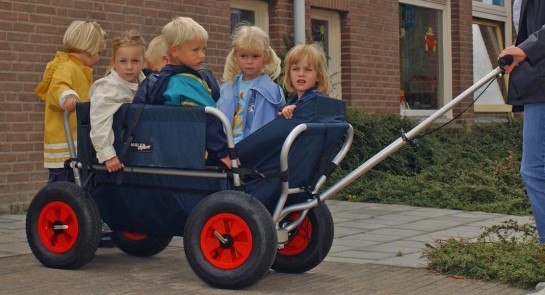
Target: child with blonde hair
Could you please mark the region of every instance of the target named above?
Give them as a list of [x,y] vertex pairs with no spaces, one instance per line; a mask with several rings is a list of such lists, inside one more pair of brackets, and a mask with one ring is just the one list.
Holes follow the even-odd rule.
[[160,72],[163,67],[169,62],[168,53],[169,48],[162,35],[159,35],[151,40],[145,53],[145,57],[146,67],[152,72]]
[[76,20],[72,22],[66,30],[63,38],[64,52],[59,51],[55,53],[55,58],[47,64],[42,80],[34,91],[45,102],[44,153],[44,167],[49,169],[48,183],[59,181],[74,181],[73,170],[64,170],[64,163],[69,157],[67,140],[64,131],[64,111],[71,112],[70,119],[70,125],[73,139],[76,140],[76,122],[74,113],[76,102],[87,102],[90,88],[93,82],[93,66],[98,63],[100,53],[104,50],[106,34],[96,22]]
[[[163,67],[169,63],[169,59],[168,55],[169,51],[169,48],[162,35],[159,35],[152,39],[147,48],[145,56],[146,62],[146,66],[150,73],[148,76],[151,74],[160,72]],[[211,71],[203,67],[201,67],[196,70],[207,85],[210,89],[212,97],[216,102],[219,98],[220,92],[218,83],[216,79],[213,75]]]
[[[169,105],[200,106],[217,107],[208,85],[201,77],[197,70],[202,67],[205,57],[205,51],[208,39],[208,33],[203,27],[191,18],[187,17],[177,17],[163,27],[162,35],[167,46],[169,63],[163,67],[159,73],[148,76],[140,86],[132,103],[164,104]],[[217,118],[207,115],[206,128],[206,139],[207,161],[210,166],[222,163],[230,169],[231,165],[228,155],[226,137],[221,123]]]
[[129,30],[112,39],[112,51],[113,55],[110,64],[110,69],[106,76],[96,81],[92,86],[90,90],[90,118],[91,126],[90,137],[95,150],[98,161],[105,164],[108,172],[115,172],[125,167],[120,161],[113,146],[114,142],[114,135],[112,127],[113,120],[113,116],[123,103],[131,103],[140,83],[145,77],[142,71],[144,64],[145,42],[142,36],[136,30]]
[[287,119],[292,119],[294,111],[296,107],[305,101],[315,98],[317,96],[328,96],[330,89],[330,82],[327,70],[325,54],[321,47],[316,44],[299,44],[290,49],[287,54],[284,61],[284,74],[283,83],[284,87],[289,93],[293,95],[291,99],[279,114],[284,116]]
[[218,107],[227,117],[232,125],[235,144],[275,118],[285,103],[283,91],[274,81],[281,73],[281,62],[269,43],[269,36],[259,27],[241,24],[233,34],[232,47],[224,67],[223,83],[220,88],[220,98],[218,102]]

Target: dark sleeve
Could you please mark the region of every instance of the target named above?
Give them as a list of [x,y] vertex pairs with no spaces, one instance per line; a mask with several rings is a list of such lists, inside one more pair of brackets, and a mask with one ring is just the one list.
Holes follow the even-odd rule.
[[206,149],[208,153],[208,161],[206,162],[215,163],[220,159],[228,155],[226,135],[223,129],[223,125],[219,119],[212,115],[206,114]]
[[202,68],[197,70],[203,80],[206,82],[211,91],[211,94],[214,101],[217,102],[220,96],[220,87],[217,81],[210,70]]
[[133,99],[132,103],[137,104],[144,104],[147,102],[147,98],[148,80],[147,78],[141,82]]
[[542,26],[539,30],[530,35],[525,41],[518,45],[526,54],[528,59],[532,65],[534,65],[545,57],[545,26]]

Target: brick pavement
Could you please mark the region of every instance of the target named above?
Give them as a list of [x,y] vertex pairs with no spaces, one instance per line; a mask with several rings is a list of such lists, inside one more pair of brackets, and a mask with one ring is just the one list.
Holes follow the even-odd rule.
[[99,249],[94,260],[80,269],[74,271],[50,269],[42,266],[30,252],[24,232],[24,215],[0,215],[0,294],[183,294],[382,294],[526,294],[531,291],[507,287],[504,285],[467,279],[458,279],[433,273],[423,268],[426,262],[422,256],[424,244],[438,238],[455,237],[475,238],[481,233],[482,227],[497,224],[503,220],[514,219],[523,222],[532,222],[531,218],[476,212],[468,212],[394,205],[351,203],[330,200],[326,202],[331,209],[335,223],[335,240],[329,255],[318,267],[304,274],[284,274],[271,271],[267,277],[248,289],[236,291],[214,289],[203,283],[191,270],[184,256],[181,238],[176,237],[166,250],[151,258],[141,258],[128,256],[117,249]]
[[191,270],[185,258],[181,247],[171,246],[153,258],[141,258],[128,256],[115,249],[99,249],[94,260],[82,268],[74,271],[50,269],[42,266],[32,255],[13,256],[0,259],[0,279],[1,293],[6,295],[17,294],[72,294],[106,294],[110,295],[121,294],[227,294],[310,294],[314,295],[323,294],[402,294],[406,295],[415,294],[467,294],[514,295],[527,293],[527,291],[508,287],[498,284],[466,279],[458,279],[436,274],[423,269],[366,263],[360,264],[333,262],[325,261],[313,270],[303,274],[286,274],[271,272],[262,280],[248,289],[232,291],[211,288],[200,280]]

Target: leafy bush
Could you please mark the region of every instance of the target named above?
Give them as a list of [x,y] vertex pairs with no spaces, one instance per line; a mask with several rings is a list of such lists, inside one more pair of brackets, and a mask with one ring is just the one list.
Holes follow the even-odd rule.
[[[482,124],[466,126],[445,127],[417,138],[415,146],[407,144],[378,164],[336,195],[336,199],[364,202],[403,204],[418,206],[525,215],[531,214],[530,208],[519,172],[521,153],[521,120],[514,120],[509,122]],[[332,176],[327,184],[331,185],[386,147],[400,136],[400,128],[408,132],[419,123],[414,119],[402,118],[393,114],[368,114],[349,111],[347,119],[355,128],[355,139],[349,154]]]
[[539,243],[536,237],[536,226],[525,224],[520,226],[516,221],[510,220],[498,225],[486,228],[482,235],[474,243],[464,239],[458,240],[453,238],[436,241],[436,246],[426,245],[425,255],[429,260],[428,268],[439,272],[443,274],[465,276],[477,279],[489,280],[504,283],[514,287],[527,288],[532,288],[545,277],[545,269],[543,265],[545,261],[545,246]]

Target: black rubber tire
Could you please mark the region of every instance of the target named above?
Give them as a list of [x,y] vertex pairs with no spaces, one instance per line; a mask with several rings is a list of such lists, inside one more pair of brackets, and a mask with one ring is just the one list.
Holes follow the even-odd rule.
[[71,182],[55,182],[41,189],[35,196],[29,206],[26,218],[26,234],[29,245],[36,258],[46,267],[61,269],[78,269],[92,260],[99,245],[101,234],[101,221],[99,212],[94,201],[84,189]]
[[[306,217],[307,218],[312,230],[308,241],[308,245],[298,253],[293,255],[283,255],[282,250],[278,250],[272,269],[278,272],[289,273],[302,273],[310,270],[319,265],[325,259],[331,248],[334,237],[334,222],[330,211],[326,204],[321,202],[317,207],[310,209]],[[301,231],[306,230],[301,226],[289,233],[290,238],[298,234],[307,234]],[[288,244],[293,241],[289,240]],[[285,217],[289,218],[290,216]]]
[[159,236],[150,234],[146,234],[142,239],[134,239],[129,236],[127,236],[124,232],[114,231],[111,236],[114,243],[117,247],[127,254],[134,256],[143,257],[150,257],[159,253],[165,249],[170,243],[173,237],[171,236]]
[[[277,243],[276,231],[270,214],[259,201],[247,194],[235,191],[221,191],[208,196],[193,209],[188,218],[184,230],[184,249],[188,262],[195,273],[205,282],[214,287],[226,289],[242,289],[255,284],[268,273],[276,255]],[[229,239],[232,243],[222,246],[219,240],[213,235],[207,235],[211,230]],[[245,257],[244,259],[233,259],[233,263],[228,261],[223,265],[222,257],[230,255],[232,253],[237,253],[236,258]],[[234,238],[229,234],[237,232]],[[238,241],[242,237],[247,239],[243,241]],[[215,221],[219,225],[216,230]],[[236,228],[237,230],[229,231]]]

